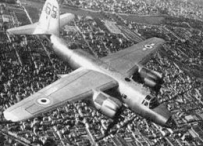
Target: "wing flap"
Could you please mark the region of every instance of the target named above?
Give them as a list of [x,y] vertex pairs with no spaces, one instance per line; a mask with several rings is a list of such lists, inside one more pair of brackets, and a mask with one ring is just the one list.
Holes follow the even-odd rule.
[[10,120],[15,122],[18,121],[24,120],[35,116],[41,113],[49,111],[59,106],[68,102],[73,102],[79,100],[81,100],[90,96],[93,94],[93,90],[97,89],[103,91],[114,87],[118,85],[118,83],[111,78],[105,75],[98,72],[88,70],[84,69],[79,69],[75,71],[64,77],[53,83],[36,93],[16,104],[10,107],[6,110],[4,111],[4,115],[7,120]]

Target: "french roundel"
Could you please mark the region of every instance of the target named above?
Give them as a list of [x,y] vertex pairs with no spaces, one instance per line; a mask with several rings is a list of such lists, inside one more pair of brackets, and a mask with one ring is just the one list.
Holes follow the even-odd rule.
[[46,105],[50,105],[51,101],[50,99],[46,98],[39,98],[38,100],[37,98],[37,103],[41,105],[45,105],[46,107]]
[[143,49],[144,51],[147,50],[152,49],[155,44],[153,43],[151,44],[146,44]]

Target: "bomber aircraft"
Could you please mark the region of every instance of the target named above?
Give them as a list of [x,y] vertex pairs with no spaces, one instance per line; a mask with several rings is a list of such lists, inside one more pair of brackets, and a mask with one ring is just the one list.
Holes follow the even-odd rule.
[[[108,117],[114,119],[120,112],[121,107],[125,105],[135,113],[161,126],[170,127],[174,124],[171,113],[167,110],[166,105],[159,103],[155,95],[150,94],[146,87],[143,87],[143,84],[150,87],[154,87],[160,84],[163,79],[161,74],[155,71],[146,69],[143,65],[147,63],[162,46],[165,41],[159,38],[151,38],[125,49],[102,58],[98,58],[80,49],[75,49],[73,50],[69,49],[65,41],[60,37],[59,30],[62,25],[74,18],[74,14],[65,14],[60,17],[60,8],[57,0],[47,0],[43,7],[42,13],[38,22],[34,24],[8,29],[8,33],[13,34],[17,34],[50,35],[50,39],[54,52],[62,59],[70,65],[76,70],[68,74],[63,76],[51,84],[19,102],[13,105],[4,111],[4,116],[8,121],[16,122],[35,117],[42,113],[49,111],[68,102],[74,102],[80,100],[87,101],[97,110]],[[114,97],[106,92],[109,90],[114,90],[119,93],[119,96]],[[135,74],[137,78],[139,78],[142,83],[138,82],[131,77]]]

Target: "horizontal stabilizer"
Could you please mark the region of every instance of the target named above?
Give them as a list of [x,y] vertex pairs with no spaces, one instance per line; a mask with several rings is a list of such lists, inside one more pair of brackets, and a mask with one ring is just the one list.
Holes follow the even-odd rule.
[[16,27],[8,29],[7,28],[7,32],[10,34],[23,35],[29,34],[27,35],[32,34],[34,34],[34,32],[38,25],[38,23],[35,23],[27,25],[24,26]]

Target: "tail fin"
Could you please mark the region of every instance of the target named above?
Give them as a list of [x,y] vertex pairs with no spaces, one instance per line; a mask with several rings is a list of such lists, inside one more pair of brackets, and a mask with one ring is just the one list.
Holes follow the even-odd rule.
[[37,30],[36,28],[35,34],[53,34],[59,36],[60,22],[60,13],[59,15],[60,11],[59,4],[57,0],[47,0],[44,5],[43,8],[39,21],[39,24]]
[[59,9],[59,5],[57,1],[58,0],[47,0],[44,5],[39,21],[39,22],[32,24],[30,24],[23,26],[12,28],[7,30],[8,33],[13,34],[53,34],[59,36],[60,22],[60,18],[59,14],[60,10]]

